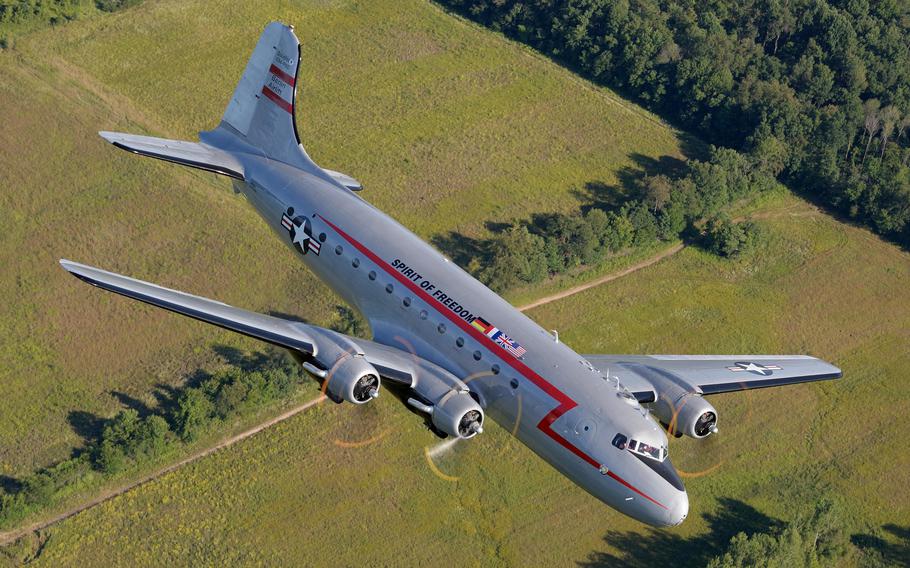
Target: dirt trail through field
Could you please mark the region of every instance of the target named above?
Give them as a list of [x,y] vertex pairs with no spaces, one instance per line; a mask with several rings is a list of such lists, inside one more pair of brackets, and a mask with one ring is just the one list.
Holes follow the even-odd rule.
[[519,307],[519,311],[526,311],[576,294],[589,289],[620,278],[636,271],[652,265],[660,261],[681,251],[687,245],[680,243],[652,257],[648,258],[619,271],[605,275],[589,282],[574,287],[539,299],[526,305]]
[[8,532],[0,532],[0,546],[10,544],[30,533],[42,530],[97,505],[127,492],[186,465],[252,436],[267,428],[292,417],[299,413],[316,405],[326,399],[325,395],[320,396],[295,407],[269,420],[224,440],[213,446],[199,451],[179,461],[120,487],[105,491],[88,501],[54,516]]

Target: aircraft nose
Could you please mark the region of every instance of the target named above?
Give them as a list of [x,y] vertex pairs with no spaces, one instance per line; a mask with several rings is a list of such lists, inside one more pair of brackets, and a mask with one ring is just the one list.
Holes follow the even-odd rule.
[[685,520],[688,514],[689,506],[689,500],[686,492],[680,492],[674,499],[671,506],[668,509],[665,517],[666,521],[666,526],[678,526]]

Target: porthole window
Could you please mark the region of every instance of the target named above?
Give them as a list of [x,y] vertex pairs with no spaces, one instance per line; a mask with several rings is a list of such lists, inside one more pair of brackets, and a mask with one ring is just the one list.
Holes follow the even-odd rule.
[[392,284],[388,284],[385,289],[387,293],[391,294],[393,290],[393,286]]
[[444,334],[446,330],[446,328],[445,324],[440,323],[437,328],[437,330],[440,334]]
[[319,241],[321,242],[325,242],[327,238],[326,234],[324,233],[320,233],[318,237]]
[[463,338],[462,337],[458,337],[456,341],[456,345],[460,348],[463,347],[465,342]]
[[426,310],[421,310],[420,314],[419,315],[420,319],[425,320],[427,319],[428,313]]
[[510,382],[510,386],[514,389],[517,389],[519,385],[519,381],[517,379],[513,378]]
[[402,302],[404,307],[409,307],[411,304],[411,298],[409,297],[405,297]]
[[494,364],[491,369],[491,370],[494,375],[498,375],[500,373],[500,369],[499,365],[495,364]]
[[354,268],[358,268],[360,264],[360,262],[359,258],[354,258],[352,261],[352,265]]
[[368,275],[369,279],[371,280],[375,280],[377,275],[375,271],[370,271]]
[[336,255],[341,255],[343,251],[343,247],[341,245],[337,245],[339,246],[336,246],[335,251]]
[[473,357],[476,361],[480,361],[482,356],[480,351],[474,351],[473,356]]

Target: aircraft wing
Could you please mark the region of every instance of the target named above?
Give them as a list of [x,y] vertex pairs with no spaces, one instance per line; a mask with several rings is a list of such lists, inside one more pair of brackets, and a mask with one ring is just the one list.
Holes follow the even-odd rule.
[[642,356],[624,355],[585,355],[586,359],[605,375],[618,376],[621,382],[643,402],[653,401],[654,386],[647,379],[648,375],[654,373],[670,379],[677,379],[705,394],[713,394],[840,378],[842,374],[841,370],[826,362],[813,357],[801,355],[646,355]]
[[358,338],[351,337],[316,326],[241,309],[213,300],[193,295],[67,260],[60,260],[61,266],[79,279],[100,288],[282,347],[291,349],[305,355],[317,355],[320,347],[331,343],[362,354],[376,369],[382,377],[395,383],[413,388],[431,388],[429,384],[420,385],[421,377],[425,383],[431,380],[431,375],[439,375],[440,371],[435,365],[405,350]]
[[258,339],[307,354],[313,354],[315,341],[304,324],[236,308],[220,302],[174,290],[67,260],[60,260],[61,266],[78,278],[94,286],[116,293]]

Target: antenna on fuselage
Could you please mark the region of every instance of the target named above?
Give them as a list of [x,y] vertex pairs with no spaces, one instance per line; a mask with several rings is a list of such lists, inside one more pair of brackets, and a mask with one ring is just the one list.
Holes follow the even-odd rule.
[[559,343],[559,338],[558,331],[554,329],[555,330],[551,330],[552,334],[553,334],[554,340],[557,343]]

